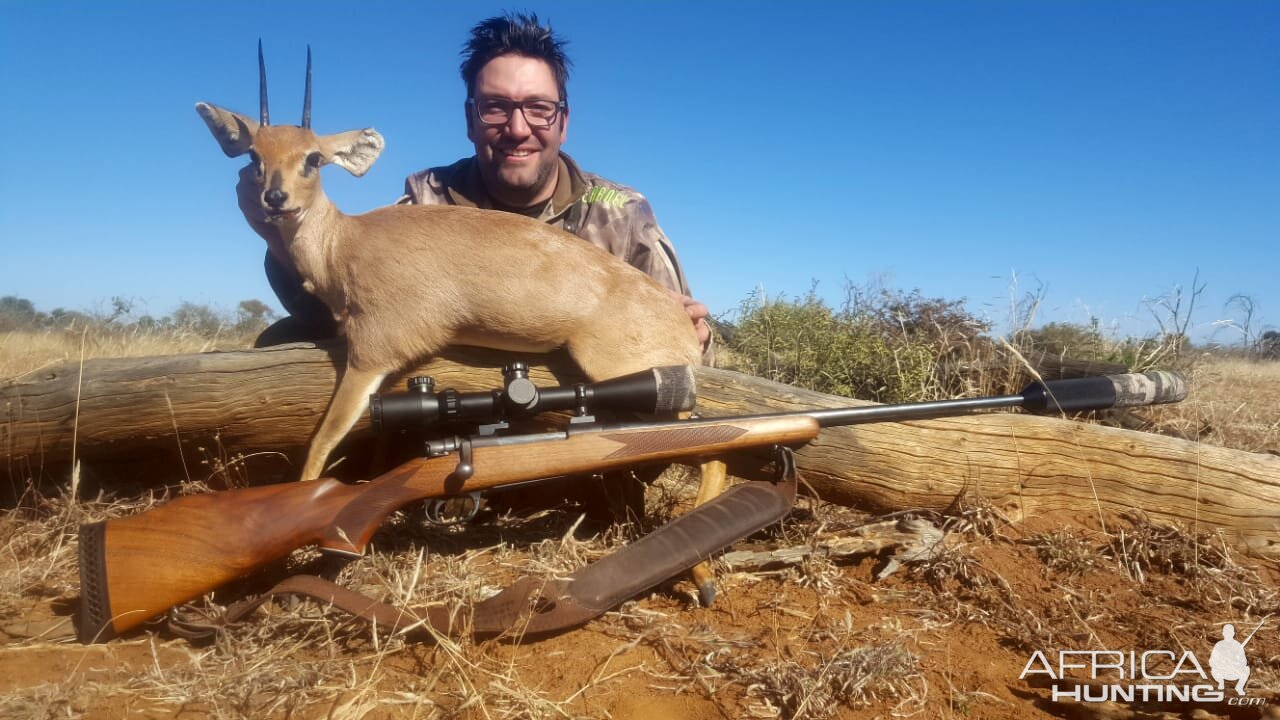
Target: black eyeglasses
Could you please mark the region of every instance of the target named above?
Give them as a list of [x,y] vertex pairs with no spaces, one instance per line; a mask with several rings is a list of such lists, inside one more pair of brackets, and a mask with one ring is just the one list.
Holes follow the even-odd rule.
[[488,126],[501,126],[509,123],[516,109],[520,109],[528,126],[542,129],[547,128],[554,124],[560,113],[568,105],[563,101],[555,101],[540,99],[517,101],[500,98],[481,98],[466,100],[474,109],[480,122]]

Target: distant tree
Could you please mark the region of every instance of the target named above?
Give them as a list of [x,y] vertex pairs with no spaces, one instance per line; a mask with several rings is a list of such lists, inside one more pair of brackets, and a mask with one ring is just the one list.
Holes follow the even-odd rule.
[[1191,347],[1189,340],[1189,331],[1196,306],[1205,288],[1205,284],[1198,281],[1199,273],[1198,268],[1193,277],[1190,291],[1185,291],[1180,284],[1163,296],[1145,302],[1159,328],[1158,335],[1133,345],[1135,351],[1132,358],[1125,363],[1136,371],[1141,371],[1167,365]]
[[126,298],[119,296],[113,296],[111,300],[112,309],[106,320],[107,323],[115,322],[127,317],[133,313],[135,306],[135,302],[131,299]]
[[1066,322],[1050,322],[1039,328],[1030,330],[1026,335],[1034,349],[1051,355],[1066,356],[1076,359],[1110,360],[1108,344],[1100,329],[1096,318],[1088,325]]
[[184,329],[199,335],[211,337],[217,335],[228,323],[216,311],[205,305],[198,305],[184,301],[170,316],[170,324],[175,327]]
[[14,296],[0,297],[0,331],[37,328],[42,326],[48,321],[48,316],[36,310],[31,300]]
[[82,312],[58,307],[51,311],[48,316],[48,322],[59,327],[64,328],[75,326],[83,326],[94,322],[94,318]]
[[1225,306],[1225,310],[1230,313],[1232,317],[1214,322],[1215,327],[1223,328],[1240,333],[1239,343],[1247,350],[1253,350],[1261,347],[1261,338],[1257,333],[1255,325],[1259,315],[1259,308],[1255,300],[1250,295],[1238,294],[1229,298]]
[[944,348],[969,342],[989,330],[989,324],[973,316],[965,307],[965,299],[951,300],[924,297],[918,288],[908,293],[891,290],[881,290],[879,300],[847,303],[845,312],[867,316],[878,324],[890,335],[901,335],[917,340],[929,342]]
[[0,298],[0,312],[17,316],[33,316],[37,313],[34,306],[30,300],[14,296],[5,296]]
[[240,301],[238,306],[236,327],[237,331],[244,333],[254,333],[259,332],[276,319],[276,315],[273,310],[260,300],[254,299]]
[[1257,344],[1258,354],[1263,358],[1275,360],[1280,360],[1280,332],[1272,330],[1264,332],[1259,339]]

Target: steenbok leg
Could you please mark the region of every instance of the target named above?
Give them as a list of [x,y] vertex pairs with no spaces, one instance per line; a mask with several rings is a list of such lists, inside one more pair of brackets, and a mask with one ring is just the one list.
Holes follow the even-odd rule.
[[[726,464],[721,461],[709,461],[701,464],[701,482],[698,495],[695,501],[695,508],[719,496],[723,490],[727,473]],[[690,569],[697,588],[700,602],[705,607],[709,607],[714,601],[716,594],[714,575],[709,562],[705,561]]]
[[324,418],[312,440],[300,479],[305,481],[319,478],[324,470],[324,463],[336,445],[347,433],[367,407],[369,395],[378,390],[387,373],[381,370],[374,371],[362,370],[348,366],[339,382],[337,389]]

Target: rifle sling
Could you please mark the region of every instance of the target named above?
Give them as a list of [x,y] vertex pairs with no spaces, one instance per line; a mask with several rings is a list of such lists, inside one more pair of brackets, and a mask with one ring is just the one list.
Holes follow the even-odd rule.
[[527,576],[495,595],[473,606],[470,616],[441,606],[411,609],[392,606],[313,575],[299,575],[287,578],[262,595],[231,605],[220,619],[200,624],[171,612],[169,626],[174,633],[190,639],[205,639],[222,627],[240,622],[271,597],[284,595],[303,596],[338,609],[380,627],[429,639],[436,635],[488,638],[510,634],[518,639],[533,639],[579,626],[706,559],[736,541],[781,520],[789,512],[795,498],[797,479],[793,466],[778,482],[753,481],[740,484],[614,553],[564,578],[537,579]]

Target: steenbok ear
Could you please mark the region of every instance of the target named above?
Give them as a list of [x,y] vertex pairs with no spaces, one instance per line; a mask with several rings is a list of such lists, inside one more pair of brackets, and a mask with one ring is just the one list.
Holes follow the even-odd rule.
[[357,177],[364,175],[376,160],[385,146],[382,136],[370,127],[362,130],[355,130],[319,138],[320,147],[328,162],[338,165]]
[[245,154],[252,146],[254,134],[259,127],[258,123],[240,114],[206,103],[201,102],[196,104],[196,110],[202,118],[226,155],[233,158]]

